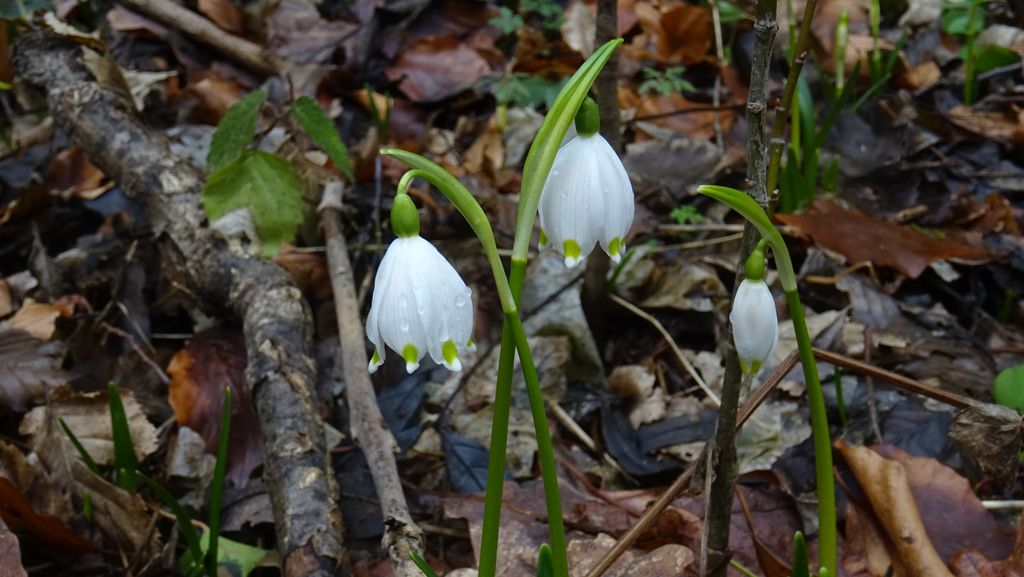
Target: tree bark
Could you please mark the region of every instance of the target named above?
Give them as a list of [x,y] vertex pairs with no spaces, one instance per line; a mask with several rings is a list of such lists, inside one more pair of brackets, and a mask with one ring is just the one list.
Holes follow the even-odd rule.
[[164,135],[144,125],[118,95],[102,87],[81,61],[83,47],[51,33],[31,33],[16,40],[13,60],[19,79],[43,90],[55,121],[106,175],[118,181],[124,190],[144,211],[166,257],[183,276],[198,305],[213,314],[227,314],[242,322],[247,350],[246,385],[256,408],[264,438],[265,454],[264,477],[271,500],[284,576],[334,575],[345,565],[338,494],[325,447],[324,429],[315,392],[316,369],[310,353],[312,331],[309,307],[285,271],[269,261],[235,255],[211,232],[198,199],[206,178],[200,170],[173,154]]

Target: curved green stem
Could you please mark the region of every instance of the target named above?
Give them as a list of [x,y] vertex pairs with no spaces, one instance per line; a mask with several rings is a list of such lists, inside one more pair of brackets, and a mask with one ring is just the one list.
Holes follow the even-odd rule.
[[784,240],[765,212],[752,198],[738,190],[720,186],[704,185],[697,188],[699,192],[723,202],[738,212],[754,225],[772,248],[780,280],[784,290],[794,329],[807,388],[811,419],[818,498],[819,533],[819,563],[832,575],[837,575],[837,538],[835,492],[833,474],[831,441],[824,399],[810,339],[797,289],[797,277]]

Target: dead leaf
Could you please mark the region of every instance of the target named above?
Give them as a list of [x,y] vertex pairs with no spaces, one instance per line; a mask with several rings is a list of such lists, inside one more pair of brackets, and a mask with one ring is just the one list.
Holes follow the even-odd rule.
[[895,551],[895,555],[904,566],[913,568],[915,575],[940,577],[951,575],[928,536],[913,497],[904,468],[898,463],[884,458],[866,447],[851,447],[840,439],[836,445],[866,494],[875,515],[884,529]]
[[874,577],[886,577],[891,567],[893,570],[892,577],[906,577],[902,567],[895,568],[887,544],[887,538],[872,515],[851,501],[848,501],[846,510],[845,545],[842,551],[842,565],[848,574],[855,575],[866,573]]
[[991,478],[995,484],[995,491],[1012,489],[1016,480],[1019,466],[1019,456],[1022,444],[1021,415],[1016,410],[998,405],[986,403],[965,408],[957,413],[949,431],[949,436],[958,446],[962,454],[976,463],[983,474]]
[[[620,102],[624,108],[634,108],[636,112],[636,120],[642,130],[644,122],[669,129],[679,135],[693,139],[708,139],[714,136],[715,112],[706,110],[708,105],[688,100],[678,92],[667,96],[659,94],[648,94],[638,95],[631,90],[625,89],[620,92]],[[735,120],[735,112],[731,109],[726,109],[719,112],[723,132],[729,132]],[[704,110],[690,111],[695,108]]]
[[[1012,553],[1003,561],[994,561],[989,559],[980,551],[968,549],[957,554],[950,560],[949,565],[954,574],[958,577],[1019,577],[1024,574],[1024,531],[1019,529]],[[1023,528],[1024,524],[1020,524]]]
[[[19,433],[29,437],[29,443],[51,470],[67,472],[70,466],[66,458],[77,461],[78,456],[57,420],[61,417],[69,428],[73,432],[96,463],[100,465],[112,465],[115,459],[108,398],[106,390],[89,393],[80,393],[64,385],[52,390],[48,396],[46,405],[34,409],[25,415],[19,427]],[[158,449],[157,429],[149,422],[131,391],[120,390],[136,456],[140,461]]]
[[127,32],[142,33],[141,36],[147,36],[159,40],[165,39],[168,34],[168,30],[165,26],[138,13],[127,9],[120,5],[116,5],[106,13],[106,18],[112,29],[119,32]]
[[896,73],[895,78],[900,87],[912,91],[919,91],[924,90],[933,86],[941,80],[942,76],[941,68],[933,61],[929,59],[914,66],[909,67],[903,66],[901,71]]
[[0,279],[0,318],[5,317],[14,311],[10,287],[5,279]]
[[709,53],[712,43],[712,33],[710,13],[707,8],[681,3],[671,3],[667,8],[659,10],[653,4],[636,3],[636,12],[639,24],[642,31],[627,48],[636,60],[651,59],[689,66],[709,59]]
[[[40,514],[34,511],[26,496],[8,478],[0,477],[0,517],[7,525],[23,531],[43,549],[73,554],[92,553],[100,552],[96,546],[70,530],[56,517]],[[0,560],[5,556],[0,552]]]
[[890,267],[911,278],[917,278],[933,261],[950,260],[974,264],[990,260],[994,256],[985,249],[956,241],[926,236],[907,227],[876,219],[865,214],[856,209],[845,209],[830,201],[818,199],[802,214],[777,214],[776,218],[786,224],[794,227],[803,234],[811,237],[819,246],[845,256],[850,264],[869,261],[876,265]]
[[979,109],[963,105],[958,105],[947,111],[946,116],[950,122],[968,131],[1002,144],[1013,145],[1024,143],[1024,128],[1022,128],[1022,111],[1015,109],[1017,108],[992,111]]
[[47,341],[51,339],[55,331],[55,320],[62,316],[62,308],[56,304],[50,303],[40,303],[31,298],[26,298],[21,307],[10,320],[10,329],[23,331],[42,341]]
[[314,5],[306,0],[281,0],[272,14],[267,20],[267,32],[266,37],[267,47],[283,58],[306,64],[327,62],[342,45],[359,30],[359,26],[342,20],[328,21],[322,18]]
[[38,513],[66,520],[71,519],[74,513],[69,496],[66,491],[62,490],[37,461],[30,461],[17,446],[0,440],[0,476],[9,479],[27,498],[33,510]]
[[27,577],[27,573],[24,568],[21,561],[21,554],[17,536],[11,532],[7,525],[0,519],[0,577]]
[[217,125],[226,112],[241,96],[243,89],[237,82],[222,77],[210,71],[205,71],[199,80],[190,78],[190,82],[183,93],[195,99],[195,103],[190,110],[191,119],[196,122],[213,126]]
[[48,390],[65,383],[68,378],[60,367],[60,360],[64,351],[64,345],[61,341],[44,342],[23,331],[9,329],[0,331],[0,406],[15,412],[22,412],[44,399]]
[[232,34],[239,35],[243,34],[244,30],[244,24],[242,15],[238,8],[229,0],[198,0],[197,7],[200,12],[207,17],[223,30]]
[[227,478],[237,487],[245,487],[253,470],[263,464],[263,441],[257,418],[244,385],[246,361],[245,349],[240,332],[224,329],[213,329],[196,334],[186,347],[176,354],[167,369],[172,379],[169,389],[169,399],[178,423],[196,431],[204,439],[208,453],[215,453],[219,436],[225,388],[231,387],[232,393],[231,436],[229,443]]
[[389,68],[385,72],[390,81],[399,82],[399,88],[410,100],[420,103],[436,102],[458,94],[490,72],[490,67],[485,59],[474,49],[459,41],[455,36],[449,35],[423,37],[406,45]]
[[114,182],[107,179],[103,172],[90,162],[80,147],[72,146],[56,155],[49,168],[46,177],[46,184],[50,189],[55,189],[65,197],[70,196],[85,200],[94,199],[114,186]]
[[573,0],[567,6],[561,27],[562,37],[569,46],[581,54],[589,56],[594,50],[594,41],[596,29],[596,5],[589,5],[580,0]]
[[505,165],[505,149],[501,132],[498,127],[498,115],[493,115],[488,121],[480,135],[466,151],[463,156],[463,166],[469,173],[487,175],[496,186],[500,187],[503,181],[507,181],[508,175],[503,174]]

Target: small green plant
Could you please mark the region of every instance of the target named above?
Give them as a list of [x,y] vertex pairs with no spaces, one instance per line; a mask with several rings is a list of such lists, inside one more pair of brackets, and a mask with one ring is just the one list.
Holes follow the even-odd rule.
[[996,377],[993,384],[993,395],[997,403],[1024,413],[1024,364],[1020,364],[1003,370]]
[[686,69],[682,66],[671,66],[662,71],[652,67],[648,67],[643,69],[644,80],[639,87],[640,94],[656,92],[663,96],[668,96],[674,93],[685,92],[695,92],[696,88],[687,80],[682,77]]
[[[214,472],[209,491],[209,516],[207,526],[201,538],[196,533],[196,528],[192,517],[176,498],[160,484],[140,471],[135,455],[129,427],[118,387],[113,383],[108,383],[108,400],[110,408],[112,436],[115,457],[114,470],[114,481],[123,489],[134,491],[140,481],[149,487],[174,515],[187,547],[187,553],[181,558],[182,572],[193,577],[205,571],[209,577],[218,577],[218,566],[225,556],[219,553],[221,502],[226,471],[232,400],[231,389],[226,387]],[[266,556],[266,551],[226,540],[232,552],[227,556],[232,564],[247,569],[240,574],[246,575],[256,562]],[[94,474],[101,475],[101,469],[88,453],[80,441],[63,420],[59,418],[59,423],[84,463]]]
[[520,0],[520,9],[523,14],[535,14],[541,19],[545,30],[551,32],[559,30],[564,21],[564,8],[560,3],[554,0]]
[[564,83],[551,81],[536,75],[519,72],[510,72],[503,74],[489,75],[480,80],[476,86],[478,92],[487,93],[493,95],[499,106],[504,106],[534,108],[541,106],[550,106],[554,101]]
[[505,35],[509,35],[514,33],[525,24],[523,18],[513,10],[506,6],[498,7],[499,15],[491,19],[488,23],[495,27]]
[[671,211],[669,216],[680,225],[685,225],[690,223],[695,224],[701,223],[706,219],[700,213],[696,206],[691,204],[687,204],[678,206]]
[[965,37],[965,45],[959,53],[965,64],[965,77],[963,95],[964,103],[968,105],[974,104],[977,93],[977,84],[976,77],[978,69],[975,52],[975,41],[977,37],[984,28],[985,20],[984,0],[968,0],[943,4],[940,20],[943,31],[947,34]]

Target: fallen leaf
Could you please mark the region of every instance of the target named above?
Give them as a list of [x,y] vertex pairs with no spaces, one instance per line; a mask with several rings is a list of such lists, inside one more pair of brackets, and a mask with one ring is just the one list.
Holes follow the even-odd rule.
[[943,260],[972,263],[979,263],[992,259],[993,255],[985,249],[964,243],[924,235],[907,227],[876,219],[865,214],[856,209],[846,209],[828,200],[817,200],[802,214],[777,214],[776,219],[799,230],[801,234],[811,237],[819,246],[845,256],[850,264],[869,261],[879,266],[890,267],[911,278],[916,278],[933,262]]
[[329,21],[322,18],[314,5],[306,0],[281,0],[267,21],[266,46],[283,58],[306,64],[327,62],[340,47],[360,29],[358,25],[341,20]]
[[222,77],[207,70],[200,79],[191,78],[184,94],[193,98],[195,102],[190,109],[191,119],[195,122],[213,126],[217,125],[229,109],[241,96],[244,88],[236,82]]
[[851,447],[840,439],[836,445],[866,494],[872,509],[889,538],[899,563],[913,569],[915,575],[942,576],[951,575],[935,548],[926,531],[909,485],[906,472],[899,463],[886,459],[867,447]]
[[15,412],[22,412],[44,399],[48,390],[67,382],[67,376],[60,367],[64,349],[62,341],[44,342],[23,331],[7,329],[0,331],[0,406]]
[[410,100],[420,103],[436,102],[458,94],[490,72],[490,67],[485,59],[474,49],[459,41],[456,37],[449,35],[423,37],[406,45],[389,68],[385,72],[390,81],[399,82],[399,88]]
[[[708,139],[714,136],[715,132],[714,126],[716,113],[707,109],[707,105],[689,100],[677,92],[669,95],[653,94],[638,95],[630,89],[620,91],[620,102],[624,108],[634,108],[636,112],[636,120],[639,129],[644,129],[644,124],[648,123],[671,130],[676,134],[693,139]],[[734,109],[723,109],[716,115],[720,117],[723,132],[727,134],[732,127],[736,116]]]
[[[93,544],[70,530],[56,517],[40,514],[34,511],[26,496],[8,478],[0,477],[0,519],[9,526],[24,531],[31,540],[43,549],[73,554],[96,553],[100,550]],[[0,551],[0,561],[5,557]]]
[[0,278],[0,318],[5,317],[14,311],[11,290],[9,285],[6,280]]
[[241,35],[244,31],[244,24],[241,12],[230,0],[198,0],[197,6],[198,10],[216,24],[221,29],[232,34]]
[[66,309],[54,303],[40,303],[31,298],[26,298],[21,307],[10,320],[10,329],[23,331],[42,341],[47,341],[51,339],[55,331],[55,320],[60,317]]
[[974,107],[963,105],[958,105],[947,111],[946,116],[952,123],[968,131],[1002,144],[1013,145],[1024,143],[1024,127],[1022,127],[1022,112],[1015,109],[1006,109],[999,111],[980,110]]
[[148,36],[154,39],[161,40],[166,38],[168,34],[168,30],[165,26],[138,13],[127,9],[119,5],[116,5],[106,13],[106,18],[112,29],[119,32],[145,33],[140,36]]
[[[57,420],[62,419],[79,440],[96,463],[100,465],[114,465],[114,451],[109,404],[106,390],[88,393],[80,393],[65,385],[54,389],[48,394],[46,406],[37,407],[24,416],[19,427],[19,433],[29,437],[29,443],[47,464],[50,470],[67,471],[69,466],[66,459],[69,455],[77,462],[78,456]],[[157,450],[159,446],[155,427],[149,422],[131,391],[120,390],[136,457],[140,461]]]
[[7,525],[0,519],[0,577],[27,577],[27,573],[24,568],[21,561],[21,555],[18,538],[15,534],[11,532]]
[[[851,501],[847,501],[845,518],[845,546],[842,551],[842,566],[849,575],[860,575],[866,573],[874,577],[885,577],[893,566],[893,561],[887,546],[887,539],[873,516]],[[905,577],[903,573],[894,571],[891,577]]]
[[976,463],[983,474],[993,479],[996,492],[1012,489],[1016,480],[1019,466],[1019,455],[1022,447],[1021,416],[1016,410],[998,405],[986,403],[965,408],[957,413],[949,430],[949,436],[957,445],[963,455]]
[[246,362],[245,348],[240,332],[218,328],[196,333],[187,346],[176,354],[167,369],[172,380],[169,389],[169,400],[178,423],[195,431],[203,438],[208,452],[215,453],[219,436],[225,389],[232,388],[231,437],[229,441],[227,477],[234,486],[245,487],[253,471],[263,463],[263,440],[258,421],[244,385]]
[[994,561],[988,558],[980,551],[967,549],[958,553],[949,561],[950,570],[958,577],[1018,577],[1024,573],[1024,530],[1019,530],[1011,555],[1003,561]]
[[56,155],[47,172],[46,179],[46,185],[51,189],[56,189],[60,194],[73,197],[82,200],[90,200],[96,198],[114,186],[114,182],[108,180],[101,170],[92,164],[82,149],[76,146],[72,146]]
[[636,3],[635,10],[642,33],[636,36],[628,47],[636,60],[651,59],[689,66],[709,59],[709,53],[712,43],[712,32],[710,12],[707,8],[682,3],[670,4],[665,10],[660,10],[652,4]]

